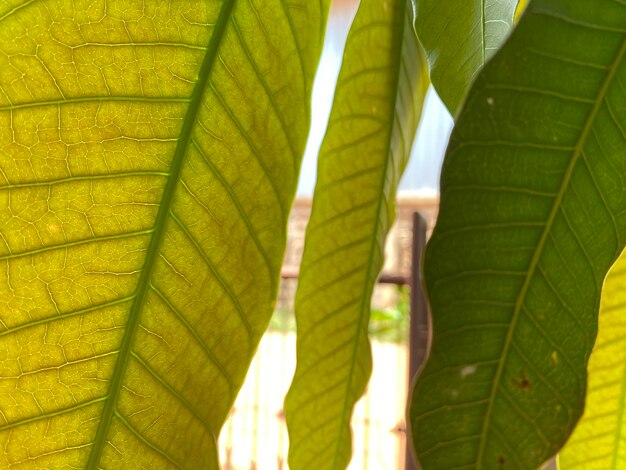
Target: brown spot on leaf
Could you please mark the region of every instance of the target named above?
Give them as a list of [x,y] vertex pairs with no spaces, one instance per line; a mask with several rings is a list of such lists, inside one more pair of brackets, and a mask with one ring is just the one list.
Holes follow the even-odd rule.
[[498,460],[499,468],[500,470],[503,469],[506,461],[504,457],[505,456],[499,456]]
[[511,380],[516,387],[526,391],[530,389],[531,388],[531,384],[529,380],[526,377],[523,371],[520,371],[520,373],[519,378]]

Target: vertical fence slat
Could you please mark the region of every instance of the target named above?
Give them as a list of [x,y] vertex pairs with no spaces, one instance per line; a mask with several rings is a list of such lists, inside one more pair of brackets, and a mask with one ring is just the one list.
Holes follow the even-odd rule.
[[[427,238],[427,222],[420,213],[416,212],[413,215],[413,233],[411,255],[410,308],[410,318],[408,384],[410,385],[426,355],[428,349],[429,333],[429,322],[426,298],[421,281],[421,262]],[[410,437],[407,429],[406,440],[406,457],[405,470],[419,470],[412,453]]]

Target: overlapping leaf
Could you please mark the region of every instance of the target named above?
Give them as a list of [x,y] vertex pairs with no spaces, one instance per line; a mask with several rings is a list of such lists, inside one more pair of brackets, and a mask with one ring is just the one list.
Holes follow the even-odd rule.
[[515,21],[518,21],[526,9],[530,0],[518,0],[517,6],[515,12]]
[[354,405],[363,392],[371,372],[371,355],[367,332],[370,312],[369,301],[382,263],[384,240],[394,216],[395,192],[408,158],[427,85],[426,65],[412,28],[411,2],[404,0],[362,0],[350,32],[328,128],[321,152],[312,215],[308,227],[296,303],[298,333],[296,373],[286,401],[286,414],[290,437],[289,463],[291,469],[338,469],[347,467],[351,453],[350,419]]
[[626,231],[626,159],[624,155],[626,120],[626,5],[616,1],[533,0],[510,39],[479,76],[453,134],[443,168],[440,216],[426,253],[425,274],[433,316],[433,344],[430,357],[415,386],[410,412],[414,443],[423,468],[537,469],[563,445],[582,413],[586,387],[586,368],[596,331],[600,290],[605,274],[624,246]]
[[603,287],[597,339],[589,363],[588,373],[589,377],[586,402],[583,416],[565,447],[559,455],[559,468],[563,470],[577,469],[584,470],[617,470],[626,466],[626,433],[624,432],[626,415],[626,322],[624,321],[626,312],[626,256],[622,254],[607,276]]
[[416,31],[426,51],[430,68],[430,77],[437,92],[453,116],[457,114],[469,87],[480,70],[496,51],[510,32],[518,0],[413,0],[416,6]]
[[215,439],[241,384],[253,352],[271,313],[285,241],[286,217],[295,191],[300,159],[308,127],[308,96],[319,51],[327,2],[239,1],[28,0],[0,2],[0,357],[0,468],[216,468]]

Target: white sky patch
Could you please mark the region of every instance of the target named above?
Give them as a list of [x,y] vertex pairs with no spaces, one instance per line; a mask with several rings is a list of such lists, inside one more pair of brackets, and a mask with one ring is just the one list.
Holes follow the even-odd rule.
[[[358,6],[359,1],[334,1],[329,16],[324,46],[312,92],[311,127],[302,163],[300,178],[297,192],[298,196],[309,197],[313,195],[316,180],[318,155],[325,134],[334,96],[335,88],[341,65],[347,36]],[[400,194],[412,195],[415,191],[424,192],[429,196],[438,194],[440,171],[449,136],[453,126],[453,119],[431,86],[425,99],[421,121],[412,147],[411,156],[398,190]]]

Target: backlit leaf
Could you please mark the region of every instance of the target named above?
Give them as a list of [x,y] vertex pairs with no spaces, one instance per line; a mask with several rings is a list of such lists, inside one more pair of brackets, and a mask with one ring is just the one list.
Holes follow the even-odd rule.
[[372,290],[382,265],[385,238],[394,216],[394,202],[396,189],[407,161],[428,83],[425,60],[413,31],[411,6],[408,0],[362,0],[349,35],[328,129],[321,151],[312,214],[308,227],[295,308],[298,329],[296,373],[286,401],[286,414],[290,437],[289,465],[292,470],[346,468],[351,456],[350,418],[355,403],[363,393],[371,372],[371,354],[367,334]]
[[462,468],[527,470],[537,468],[561,448],[582,413],[586,386],[586,366],[596,334],[600,289],[606,273],[624,246],[626,231],[625,141],[626,117],[626,28],[626,4],[608,0],[533,0],[507,43],[481,73],[460,116],[447,153],[442,174],[441,211],[425,256],[425,278],[433,314],[433,345],[427,365],[415,385],[410,412],[413,438],[423,469]]
[[0,396],[0,468],[217,468],[216,437],[246,373],[247,367],[272,310],[285,241],[286,219],[294,194],[308,123],[308,97],[321,43],[327,1],[238,1],[16,0],[0,2]]
[[519,0],[515,11],[515,21],[517,22],[520,18],[526,9],[530,0]]
[[586,402],[583,416],[565,447],[559,455],[559,468],[563,470],[577,469],[584,470],[617,470],[626,466],[626,411],[626,324],[624,320],[626,312],[626,255],[622,254],[609,273],[603,286],[598,328],[598,336],[589,363],[588,373],[589,377]]

